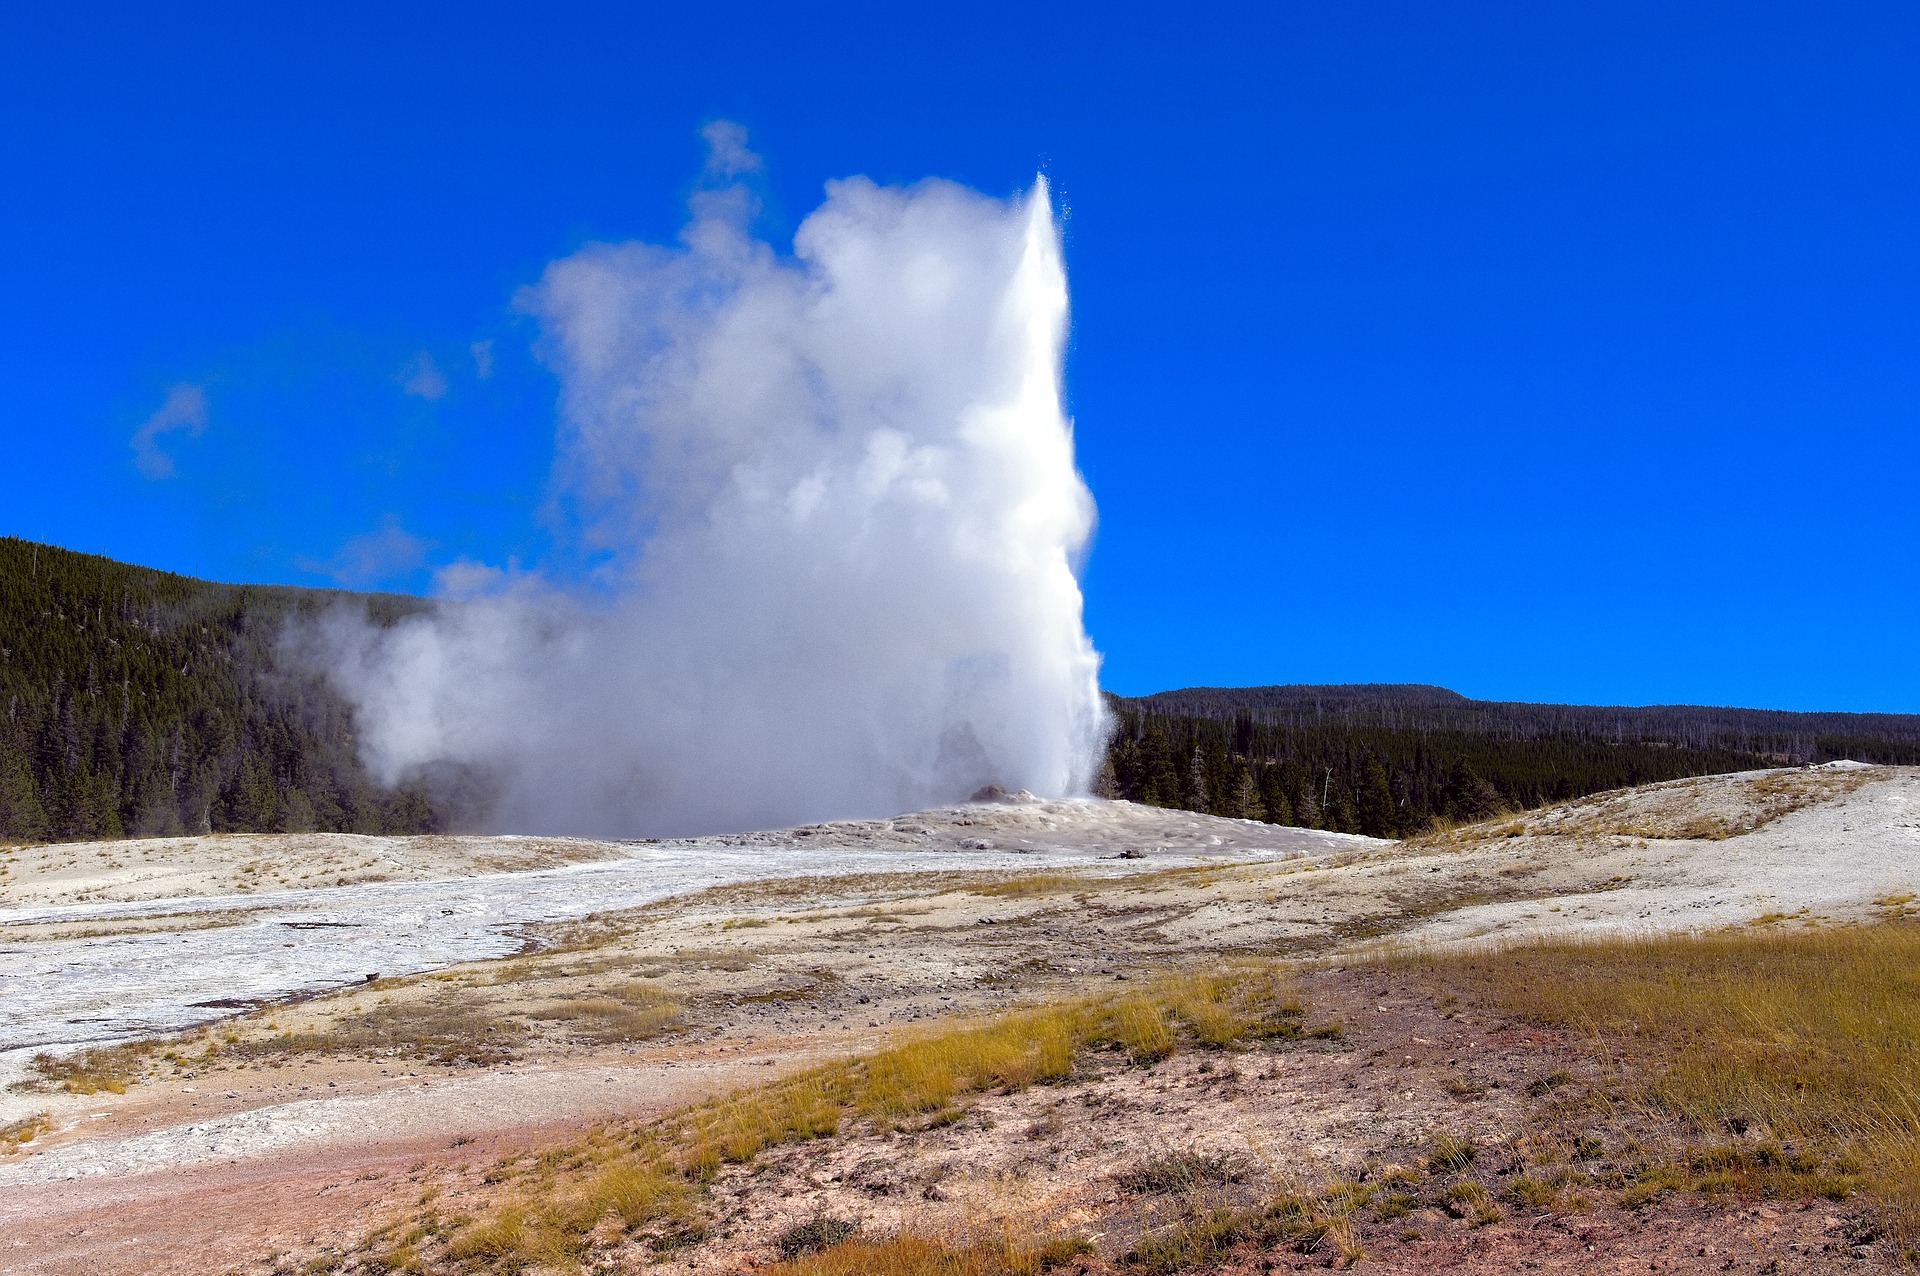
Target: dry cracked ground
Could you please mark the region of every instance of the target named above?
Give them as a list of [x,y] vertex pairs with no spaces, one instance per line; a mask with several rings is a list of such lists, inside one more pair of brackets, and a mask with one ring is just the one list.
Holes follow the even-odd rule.
[[[450,1256],[420,1221],[495,1217],[536,1167],[563,1165],[566,1152],[722,1095],[767,1093],[784,1077],[1027,1006],[1112,1004],[1174,972],[1218,972],[1249,960],[1286,985],[1287,1030],[1143,1052],[1095,1032],[1049,1084],[992,1086],[910,1119],[841,1121],[830,1136],[779,1142],[709,1173],[672,1224],[593,1236],[575,1259],[592,1270],[751,1271],[848,1237],[1074,1238],[1045,1261],[1081,1271],[1267,1270],[1351,1264],[1387,1271],[1864,1271],[1897,1268],[1902,1256],[1849,1191],[1637,1191],[1633,1169],[1669,1136],[1660,1114],[1632,1101],[1604,1043],[1457,996],[1417,954],[1545,936],[1823,925],[1902,915],[1920,889],[1920,769],[1836,767],[1682,781],[1605,795],[1400,844],[1322,837],[1286,860],[1253,856],[1260,826],[1111,805],[1017,804],[815,831],[810,837],[1000,838],[1073,824],[1115,857],[1094,868],[993,871],[946,869],[740,882],[528,932],[522,953],[245,1009],[210,1027],[48,1060],[0,1101],[0,1270],[37,1273],[326,1271],[505,1262],[498,1250]],[[22,849],[10,855],[7,899],[234,893],[264,875],[286,883],[385,872],[506,872],[615,849],[513,840],[258,839],[234,847],[183,844],[176,870],[160,843]],[[58,929],[44,921],[0,930],[0,945],[30,944]],[[1166,848],[1183,840],[1218,853],[1167,868]],[[1302,1202],[1251,1227],[1230,1222],[1275,1199]],[[1232,1232],[1211,1248],[1193,1239],[1211,1217]],[[73,876],[106,854],[126,875]],[[399,1258],[391,1239],[409,1227],[424,1238]]]

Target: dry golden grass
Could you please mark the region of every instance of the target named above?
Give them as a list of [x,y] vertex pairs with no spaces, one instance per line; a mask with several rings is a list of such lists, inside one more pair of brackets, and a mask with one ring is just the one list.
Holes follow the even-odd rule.
[[781,1262],[765,1270],[778,1276],[1037,1276],[1091,1250],[1089,1243],[1074,1237],[1033,1245],[1008,1242],[955,1245],[922,1236],[903,1236],[879,1240],[854,1239],[835,1245],[819,1253]]
[[1283,1191],[1262,1203],[1247,1207],[1236,1206],[1202,1191],[1189,1196],[1173,1223],[1144,1233],[1125,1256],[1128,1266],[1146,1276],[1172,1276],[1176,1273],[1217,1268],[1231,1259],[1237,1247],[1250,1243],[1263,1247],[1285,1244],[1301,1252],[1318,1253],[1334,1266],[1348,1267],[1366,1257],[1353,1216],[1376,1199],[1378,1187],[1340,1180],[1315,1191]]
[[[301,1054],[343,1055],[360,1054],[417,1059],[444,1063],[504,1061],[533,1035],[534,1024],[576,1040],[600,1044],[648,1039],[675,1026],[683,1007],[655,985],[627,980],[586,995],[561,991],[550,1001],[515,1012],[472,990],[452,989],[419,999],[385,1002],[358,1013],[345,1015],[319,1029],[248,1037],[233,1044],[229,1052],[240,1059],[259,1060]],[[524,972],[522,981],[538,977]]]
[[1744,929],[1693,937],[1655,937],[1533,943],[1472,955],[1418,958],[1448,987],[1530,1021],[1588,1034],[1641,1088],[1641,1099],[1688,1130],[1689,1144],[1635,1186],[1646,1200],[1675,1187],[1844,1195],[1858,1185],[1885,1203],[1891,1228],[1910,1243],[1920,1239],[1920,925],[1894,922],[1793,931]]
[[1113,1039],[1129,1051],[1136,1063],[1150,1063],[1171,1055],[1175,1049],[1176,1039],[1166,999],[1144,993],[1122,998],[1113,1005],[1111,1012],[1111,1031]]
[[1402,846],[1412,849],[1423,849],[1488,840],[1493,838],[1523,836],[1528,830],[1523,820],[1515,820],[1512,812],[1502,808],[1489,816],[1468,820],[1454,819],[1438,814],[1431,817],[1425,828],[1403,839]]
[[127,1045],[90,1048],[62,1056],[42,1052],[31,1060],[30,1066],[44,1084],[52,1084],[68,1093],[83,1095],[125,1092],[130,1082],[137,1079],[141,1060],[150,1048],[146,1043],[131,1043]]
[[658,986],[632,981],[611,986],[600,996],[563,999],[529,1011],[529,1018],[563,1025],[573,1036],[597,1043],[643,1040],[656,1035],[677,1023],[683,1007]]
[[1876,906],[1884,910],[1887,920],[1920,915],[1920,906],[1915,903],[1915,895],[1911,892],[1896,892],[1877,898],[1874,902]]
[[52,1128],[52,1122],[45,1111],[0,1126],[0,1155],[10,1155]]
[[1403,844],[1412,849],[1466,846],[1522,836],[1608,836],[1647,839],[1723,840],[1747,834],[1797,810],[1843,797],[1884,773],[1876,768],[1829,771],[1786,770],[1730,779],[1707,777],[1636,790],[1619,790],[1593,794],[1558,807],[1519,814],[1503,812],[1478,821],[1460,823],[1436,817],[1426,830]]
[[879,901],[928,897],[950,890],[966,889],[983,880],[996,880],[999,875],[972,870],[919,870],[912,871],[757,879],[706,888],[685,895],[670,897],[621,913],[603,914],[606,919],[662,913],[678,914],[705,907],[731,908],[776,906],[794,900],[813,902],[841,896],[851,900]]
[[1073,874],[1057,873],[1033,873],[993,882],[985,882],[968,888],[972,893],[985,896],[1009,898],[1029,898],[1101,888],[1101,881]]
[[260,1058],[286,1054],[378,1054],[450,1062],[493,1062],[507,1057],[526,1036],[526,1027],[497,1012],[475,994],[452,994],[417,1002],[379,1004],[361,1013],[346,1015],[319,1031],[286,1033],[250,1040],[235,1048],[243,1057]]

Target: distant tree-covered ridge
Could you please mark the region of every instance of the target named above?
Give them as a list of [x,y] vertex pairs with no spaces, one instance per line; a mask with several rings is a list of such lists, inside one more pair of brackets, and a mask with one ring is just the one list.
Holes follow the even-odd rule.
[[[418,597],[212,583],[20,540],[0,537],[0,838],[14,842],[226,831],[426,832],[481,820],[488,804],[484,778],[449,770],[389,790],[374,782],[357,755],[352,709],[316,671],[285,658],[288,625],[342,607],[384,625],[435,605]],[[1106,795],[1224,815],[1387,836],[1425,829],[1436,817],[1467,819],[1655,780],[1848,757],[1869,762],[1920,764],[1920,715],[1816,714],[1677,706],[1611,708],[1478,702],[1437,687],[1365,685],[1187,689],[1138,698],[1108,697],[1116,722],[1099,784]]]
[[1684,777],[1847,758],[1889,764],[1920,764],[1920,715],[1809,713],[1688,706],[1596,707],[1475,701],[1442,688],[1411,684],[1185,689],[1136,698],[1108,697],[1116,723],[1100,785],[1110,796],[1216,814],[1381,836],[1401,836],[1429,827],[1436,818],[1464,820],[1561,801],[1609,789]]
[[289,620],[347,606],[382,624],[430,605],[416,598],[339,591],[213,583],[11,538],[0,540],[0,838],[27,841],[226,831],[430,832],[445,825],[447,813],[420,784],[385,790],[369,778],[356,755],[351,709],[321,678],[277,658]]

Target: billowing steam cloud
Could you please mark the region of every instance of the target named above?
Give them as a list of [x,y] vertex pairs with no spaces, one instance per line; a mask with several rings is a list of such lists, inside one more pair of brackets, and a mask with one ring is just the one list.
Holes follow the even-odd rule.
[[987,782],[1059,795],[1085,790],[1105,723],[1074,569],[1092,528],[1092,501],[1076,470],[1059,388],[1068,292],[1045,181],[1005,202],[939,180],[893,189],[858,178],[833,183],[785,257],[747,233],[752,199],[730,179],[758,163],[733,125],[708,130],[714,153],[679,246],[595,245],[551,265],[523,302],[543,323],[543,353],[562,381],[561,483],[597,545],[614,553],[613,590],[574,595],[525,577],[386,631],[342,626],[330,635],[335,679],[356,705],[367,762],[389,783],[439,761],[477,767],[502,785],[492,821],[499,828],[613,834],[696,832],[895,812],[962,798]]

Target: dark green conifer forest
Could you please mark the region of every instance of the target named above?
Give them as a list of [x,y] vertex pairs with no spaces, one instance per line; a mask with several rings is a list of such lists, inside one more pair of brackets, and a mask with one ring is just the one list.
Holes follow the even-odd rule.
[[446,817],[418,784],[390,792],[373,783],[357,759],[349,707],[320,680],[277,658],[288,620],[346,606],[383,623],[427,605],[417,599],[324,590],[215,584],[12,538],[0,538],[0,824],[0,836],[21,842],[226,831],[310,831],[413,832],[440,829]]
[[1679,706],[1629,708],[1478,702],[1436,686],[1380,685],[1186,689],[1137,698],[1108,697],[1117,725],[1100,782],[1107,796],[1234,817],[1386,837],[1421,832],[1439,819],[1466,821],[1618,788],[1685,777],[1849,758],[1865,762],[1920,765],[1920,715],[1809,713]]
[[[429,832],[481,821],[487,808],[484,778],[447,770],[389,790],[374,782],[358,758],[351,707],[317,673],[286,654],[289,625],[339,608],[384,625],[433,606],[421,598],[287,587],[216,584],[12,538],[0,540],[0,839],[21,842],[230,831]],[[1108,700],[1116,722],[1098,787],[1105,796],[1230,816],[1384,837],[1656,780],[1848,757],[1869,762],[1920,764],[1920,715],[1814,714],[1675,706],[1629,709],[1477,702],[1438,687],[1391,686],[1200,688]]]

